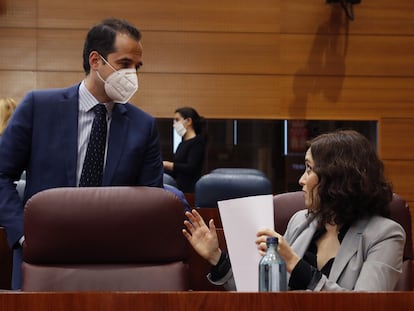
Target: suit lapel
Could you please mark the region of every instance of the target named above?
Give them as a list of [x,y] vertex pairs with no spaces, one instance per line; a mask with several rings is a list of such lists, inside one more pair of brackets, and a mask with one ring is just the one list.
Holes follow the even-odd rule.
[[291,244],[292,249],[296,252],[298,256],[303,257],[305,253],[308,248],[311,241],[316,231],[317,227],[317,222],[314,218],[310,223],[307,221],[298,226],[293,233],[291,239],[291,241],[295,241]]
[[351,257],[356,253],[361,243],[362,234],[367,224],[368,220],[364,219],[359,221],[353,226],[349,228],[341,244],[339,251],[336,256],[330,272],[329,279],[335,282],[337,282],[343,271],[349,262]]
[[127,110],[124,104],[115,104],[112,112],[111,119],[108,144],[107,156],[103,180],[103,186],[111,185],[112,180],[119,163],[121,156],[123,153],[127,136],[129,124],[129,119],[127,115]]
[[66,171],[69,186],[76,186],[76,175],[78,151],[78,124],[79,98],[78,93],[79,85],[67,89],[67,93],[63,93],[64,97],[57,105],[61,105],[63,109],[59,109],[59,120],[61,120],[61,125],[63,130],[62,135],[62,150],[60,151],[66,153]]

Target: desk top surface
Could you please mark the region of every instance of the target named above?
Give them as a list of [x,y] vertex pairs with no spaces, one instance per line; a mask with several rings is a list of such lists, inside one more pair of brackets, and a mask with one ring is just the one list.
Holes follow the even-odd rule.
[[46,292],[42,293],[24,292],[0,292],[0,310],[6,310],[11,311],[15,310],[24,311],[51,310],[55,311],[78,310],[88,311],[93,310],[105,311],[120,310],[124,311],[135,310],[215,310],[266,310],[275,309],[284,311],[295,310],[306,311],[315,310],[356,311],[360,310],[369,311],[385,311],[394,310],[403,311],[414,310],[414,292],[384,292],[380,293],[330,292],[315,293],[311,292],[259,293],[213,292],[73,292]]

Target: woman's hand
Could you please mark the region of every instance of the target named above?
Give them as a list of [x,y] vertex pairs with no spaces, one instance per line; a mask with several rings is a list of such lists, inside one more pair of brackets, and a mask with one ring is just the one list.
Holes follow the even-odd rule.
[[292,250],[288,243],[284,240],[283,236],[271,229],[265,228],[267,229],[262,229],[257,232],[257,238],[256,243],[258,247],[260,255],[265,256],[267,248],[266,241],[267,237],[272,236],[278,238],[278,250],[277,248],[279,254],[285,262],[287,270],[290,273],[299,261],[300,257]]
[[201,216],[194,208],[191,212],[186,212],[185,214],[189,220],[184,221],[184,225],[185,225],[187,229],[183,229],[182,231],[184,235],[198,254],[209,262],[210,264],[215,265],[217,264],[219,260],[221,255],[221,251],[219,247],[218,239],[213,219],[209,220],[209,228],[206,224]]

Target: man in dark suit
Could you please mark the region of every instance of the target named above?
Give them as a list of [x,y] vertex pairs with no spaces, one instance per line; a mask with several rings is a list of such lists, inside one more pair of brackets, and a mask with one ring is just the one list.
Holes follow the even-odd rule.
[[[49,188],[85,185],[81,181],[82,170],[86,157],[91,130],[95,115],[94,108],[100,104],[106,106],[106,134],[103,139],[103,169],[97,185],[108,186],[136,185],[162,187],[163,171],[158,132],[154,118],[128,102],[138,88],[137,71],[142,64],[142,55],[141,34],[135,27],[123,20],[109,19],[91,28],[85,40],[83,55],[83,66],[87,77],[79,84],[65,89],[42,90],[29,92],[18,106],[3,135],[0,147],[0,223],[6,230],[9,244],[15,249],[13,288],[20,288],[21,246],[24,240],[23,229],[23,207],[27,199],[38,192]],[[23,202],[18,196],[14,183],[26,169],[26,186]]]

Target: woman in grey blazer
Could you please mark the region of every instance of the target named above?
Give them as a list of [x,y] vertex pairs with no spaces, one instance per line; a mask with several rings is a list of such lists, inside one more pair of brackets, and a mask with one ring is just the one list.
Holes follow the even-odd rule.
[[[258,231],[256,241],[259,251],[263,255],[266,250],[266,236],[275,236],[279,238],[278,251],[285,261],[289,276],[289,289],[294,290],[333,291],[351,290],[360,291],[385,291],[394,289],[401,274],[405,232],[399,224],[389,219],[389,204],[392,199],[392,188],[383,176],[383,165],[377,154],[375,149],[365,137],[354,131],[339,131],[320,135],[311,141],[305,157],[306,169],[299,181],[303,191],[307,209],[297,212],[290,220],[286,231],[283,237],[271,228]],[[213,265],[209,278],[212,283],[220,285],[225,284],[230,289],[235,289],[228,255],[220,250],[214,224],[212,220],[206,225],[198,213],[194,211],[186,213],[189,220],[185,222],[186,228],[183,233],[195,250]]]

